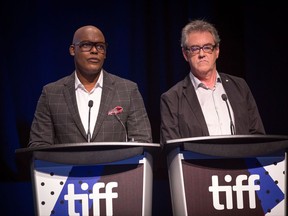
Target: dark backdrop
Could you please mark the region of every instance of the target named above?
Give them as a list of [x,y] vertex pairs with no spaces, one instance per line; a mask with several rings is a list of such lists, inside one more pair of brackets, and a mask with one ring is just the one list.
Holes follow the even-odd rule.
[[[1,103],[0,107],[1,123],[1,171],[0,192],[2,197],[6,197],[6,208],[13,208],[5,215],[15,215],[17,211],[21,212],[26,211],[26,216],[33,211],[30,181],[21,175],[22,167],[15,162],[15,149],[25,147],[28,141],[30,127],[38,98],[43,85],[72,73],[74,66],[73,60],[68,51],[75,30],[81,26],[90,24],[99,27],[103,32],[109,44],[107,58],[104,67],[107,71],[138,82],[152,124],[154,143],[159,142],[159,126],[160,122],[159,105],[160,95],[178,81],[184,78],[189,71],[188,66],[182,56],[180,46],[180,34],[183,27],[190,19],[203,18],[215,24],[222,40],[220,47],[220,57],[218,61],[218,71],[240,76],[246,79],[255,97],[268,134],[287,135],[288,105],[287,88],[286,84],[288,56],[287,29],[287,8],[279,1],[268,2],[256,1],[233,1],[229,2],[196,0],[162,1],[137,0],[133,1],[123,0],[89,1],[64,1],[54,0],[30,1],[27,0],[0,2],[0,60]],[[153,208],[154,215],[169,215],[171,211],[167,179],[163,157],[156,158],[154,170],[155,180],[154,190],[157,201]]]

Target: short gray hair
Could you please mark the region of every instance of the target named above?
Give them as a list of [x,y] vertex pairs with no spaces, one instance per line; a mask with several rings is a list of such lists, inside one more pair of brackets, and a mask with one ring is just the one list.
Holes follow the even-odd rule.
[[191,32],[210,32],[212,35],[214,39],[215,44],[219,45],[220,43],[220,37],[219,37],[217,29],[214,26],[214,25],[206,21],[197,19],[199,20],[194,20],[189,22],[182,30],[181,39],[181,46],[182,48],[186,47],[186,43],[187,37]]

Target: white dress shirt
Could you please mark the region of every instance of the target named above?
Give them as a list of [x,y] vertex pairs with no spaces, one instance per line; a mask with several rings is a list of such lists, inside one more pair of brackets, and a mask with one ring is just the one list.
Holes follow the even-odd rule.
[[99,77],[99,78],[93,89],[89,92],[85,89],[83,84],[82,84],[78,78],[76,72],[75,75],[75,85],[76,97],[78,108],[82,123],[85,129],[86,133],[88,132],[88,122],[89,108],[88,104],[91,99],[93,102],[93,106],[91,107],[90,120],[90,129],[91,137],[92,137],[94,129],[96,123],[99,110],[102,92],[103,84],[103,71],[101,71]]
[[[222,94],[226,94],[224,89],[222,83],[221,79],[218,73],[214,87],[211,89],[206,86],[197,78],[190,72],[190,78],[195,90],[201,107],[210,135],[231,135],[230,120],[229,114],[226,103],[222,98]],[[228,98],[227,100],[231,114],[233,123],[234,119],[233,111]]]

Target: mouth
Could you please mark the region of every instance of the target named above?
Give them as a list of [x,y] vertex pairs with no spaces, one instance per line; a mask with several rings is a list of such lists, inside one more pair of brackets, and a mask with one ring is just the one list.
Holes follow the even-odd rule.
[[88,62],[93,63],[99,63],[100,61],[100,59],[96,58],[91,58],[87,59]]
[[200,60],[199,63],[201,64],[205,63],[203,64],[206,64],[209,62],[206,60]]

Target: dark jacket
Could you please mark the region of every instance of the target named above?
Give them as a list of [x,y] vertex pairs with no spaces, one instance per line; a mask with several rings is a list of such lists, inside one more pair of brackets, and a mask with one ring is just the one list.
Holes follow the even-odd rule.
[[[209,132],[194,88],[189,76],[188,74],[183,80],[179,82],[166,92],[161,95],[160,103],[161,121],[161,143],[165,143],[167,140],[203,136],[209,136]],[[265,134],[264,127],[254,98],[245,80],[242,78],[222,73],[220,73],[221,80],[234,113],[236,133],[237,135],[260,134]]]
[[[35,146],[45,144],[52,144],[75,143],[87,142],[87,136],[78,111],[75,90],[75,72],[70,75],[43,87],[42,93],[39,99],[30,131],[30,138],[28,146]],[[103,87],[100,108],[93,134],[90,142],[120,142],[125,141],[125,129],[114,115],[108,115],[108,112],[117,106],[123,107],[123,112],[117,115],[125,125],[127,129],[128,137],[140,142],[152,142],[151,128],[142,97],[139,91],[136,83],[119,77],[104,71],[103,76]]]

